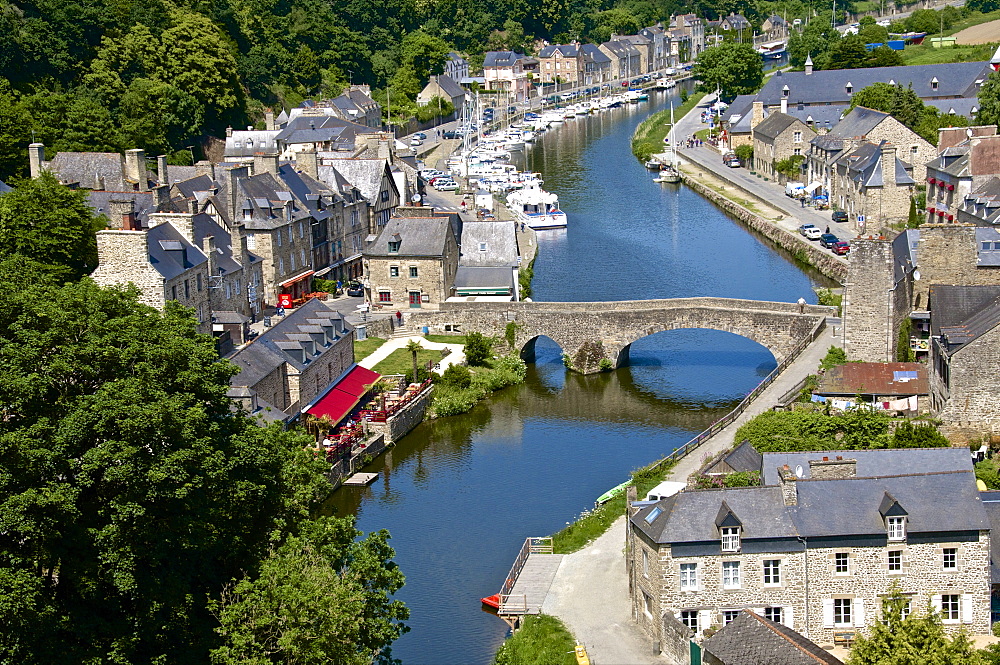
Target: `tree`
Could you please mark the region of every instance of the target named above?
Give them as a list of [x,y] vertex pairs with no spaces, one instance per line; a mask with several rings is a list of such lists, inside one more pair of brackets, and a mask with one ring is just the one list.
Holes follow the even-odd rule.
[[846,665],[936,665],[950,663],[979,663],[977,654],[966,634],[961,632],[951,638],[945,633],[940,616],[931,610],[922,612],[917,608],[910,607],[910,600],[903,595],[895,581],[889,590],[889,594],[882,599],[882,620],[873,622],[868,630],[859,635],[852,648]]
[[212,652],[212,662],[218,665],[234,665],[248,663],[294,662],[302,665],[332,663],[363,665],[393,662],[388,646],[408,629],[402,622],[409,616],[403,602],[389,598],[403,586],[404,577],[392,560],[394,552],[387,542],[389,536],[386,530],[372,533],[362,540],[356,540],[362,533],[354,528],[354,518],[320,518],[303,524],[300,532],[272,550],[256,577],[247,576],[227,589],[220,600],[211,603],[224,644]]
[[749,168],[752,168],[754,150],[752,144],[743,144],[735,148],[735,152],[741,163]]
[[763,63],[761,55],[749,44],[726,43],[704,50],[698,57],[693,69],[693,74],[701,83],[702,90],[713,91],[718,88],[724,98],[729,99],[741,94],[753,94],[759,89],[763,81]]
[[22,256],[44,265],[53,274],[64,279],[77,279],[97,267],[96,231],[104,225],[104,218],[95,215],[84,190],[72,190],[60,184],[53,175],[45,171],[39,178],[14,181],[14,189],[0,197],[0,259],[12,256]]
[[915,130],[923,117],[925,108],[923,102],[910,87],[905,88],[898,84],[893,85],[882,82],[877,82],[858,91],[852,96],[851,107],[860,106],[889,113],[897,120],[907,127]]
[[467,335],[464,350],[467,362],[472,366],[485,366],[492,353],[492,345],[489,339],[480,333],[476,332],[472,332]]
[[406,345],[406,350],[410,352],[412,357],[412,364],[413,370],[412,379],[413,383],[418,381],[418,367],[417,356],[419,351],[423,349],[423,348],[419,342],[411,339]]
[[1000,124],[1000,72],[992,72],[981,86],[979,90],[979,110],[976,117],[976,121],[978,125],[989,124]]
[[869,59],[869,54],[860,36],[856,35],[848,35],[831,46],[826,63],[826,69],[849,69],[866,67]]
[[798,68],[803,67],[807,58],[811,56],[815,69],[826,69],[828,58],[827,54],[832,46],[840,41],[842,35],[832,27],[829,20],[824,21],[817,18],[808,23],[801,32],[794,31],[789,39],[788,48],[791,66]]
[[25,174],[27,169],[26,149],[30,139],[30,117],[19,103],[6,79],[0,77],[0,179],[6,179],[12,176]]
[[881,67],[900,66],[905,64],[899,52],[890,48],[888,45],[883,44],[871,51],[867,62],[867,66],[873,68]]

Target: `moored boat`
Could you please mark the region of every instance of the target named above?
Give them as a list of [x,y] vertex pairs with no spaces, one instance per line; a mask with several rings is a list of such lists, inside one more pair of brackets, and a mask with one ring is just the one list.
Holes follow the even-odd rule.
[[537,183],[526,183],[526,186],[507,195],[507,204],[516,222],[521,222],[536,230],[565,228],[568,221],[566,213],[560,210],[557,195],[542,189]]

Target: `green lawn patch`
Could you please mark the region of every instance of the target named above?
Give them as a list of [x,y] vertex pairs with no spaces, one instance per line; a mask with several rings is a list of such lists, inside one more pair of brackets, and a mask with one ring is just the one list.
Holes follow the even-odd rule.
[[[412,354],[403,347],[394,351],[387,357],[376,365],[373,369],[380,374],[384,375],[397,374],[405,374],[412,371]],[[441,361],[442,356],[440,350],[423,349],[417,353],[417,360],[418,366],[423,367],[429,361],[436,363]]]
[[519,630],[503,643],[498,650],[494,659],[494,665],[576,665],[577,661],[574,652],[576,641],[563,623],[552,615],[527,615]]
[[995,43],[993,44],[967,45],[959,45],[952,47],[934,48],[927,44],[916,46],[908,46],[901,53],[905,65],[918,65],[981,61],[990,59],[997,48]]
[[538,249],[536,244],[534,254],[531,260],[527,264],[520,267],[518,276],[520,295],[522,300],[531,296],[531,284],[533,277],[533,266],[537,255]]
[[[579,550],[606,532],[614,522],[626,513],[626,492],[622,491],[608,502],[591,510],[584,511],[577,520],[569,524],[553,536],[554,553],[571,553]],[[654,487],[665,479],[676,462],[666,462],[662,460],[632,472],[631,483],[637,487],[637,497],[643,497]]]
[[[654,154],[662,153],[666,147],[663,141],[670,129],[670,108],[655,113],[638,125],[631,141],[632,152],[642,162],[648,161]],[[674,110],[675,122],[679,122],[686,114],[698,105],[706,93],[693,93],[689,99]]]
[[423,337],[429,341],[437,343],[454,344],[465,345],[466,341],[466,337],[463,335],[439,334],[428,334]]
[[[983,13],[976,11],[972,12],[969,16],[954,22],[949,30],[945,30],[944,34],[949,36],[957,33],[969,27],[1000,19],[1000,10],[996,10],[988,13]],[[929,35],[930,38],[937,35]]]
[[367,339],[355,341],[354,344],[354,357],[356,361],[368,357],[373,353],[382,345],[386,342],[386,340],[378,337],[368,337]]

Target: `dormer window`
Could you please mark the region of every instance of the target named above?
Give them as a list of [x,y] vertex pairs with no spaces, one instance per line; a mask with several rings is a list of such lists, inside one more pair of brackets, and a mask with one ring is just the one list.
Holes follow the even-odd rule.
[[896,542],[904,541],[906,539],[905,528],[905,517],[899,516],[901,517],[889,517],[886,519],[888,539],[889,541]]
[[787,84],[782,89],[782,95],[784,98],[788,98],[790,94],[790,90]]
[[398,253],[400,248],[400,241],[393,241],[388,241],[388,253]]
[[939,81],[935,76],[931,81],[931,87],[933,91],[937,91],[939,86]]
[[853,92],[853,85],[851,82],[847,82],[845,86],[845,90],[847,94],[852,94]]
[[740,527],[726,527],[721,529],[721,548],[722,552],[736,552],[740,551]]

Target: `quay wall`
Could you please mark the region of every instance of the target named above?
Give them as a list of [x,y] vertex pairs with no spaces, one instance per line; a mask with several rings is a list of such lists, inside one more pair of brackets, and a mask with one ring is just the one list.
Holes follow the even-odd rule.
[[[793,233],[754,213],[688,175],[682,174],[684,183],[692,189],[735,217],[742,223],[770,240],[779,246],[800,256],[804,255],[807,261],[823,274],[842,283],[846,280],[848,267],[846,263]],[[755,196],[747,192],[743,192],[749,196]],[[730,183],[735,189],[738,185]]]

